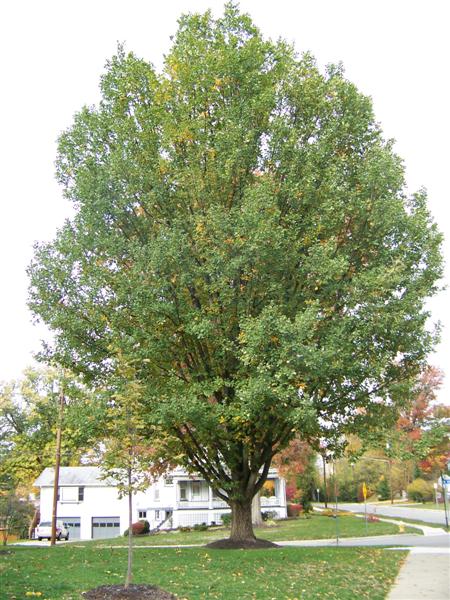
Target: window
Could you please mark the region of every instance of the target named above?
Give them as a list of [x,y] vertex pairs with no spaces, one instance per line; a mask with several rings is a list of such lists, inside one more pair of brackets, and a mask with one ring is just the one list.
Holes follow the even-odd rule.
[[180,501],[186,501],[188,500],[187,491],[187,482],[181,482],[179,483],[180,495]]
[[147,511],[145,510],[142,510],[138,511],[138,518],[141,519],[146,519],[147,515]]
[[192,496],[194,500],[199,500],[201,496],[201,483],[199,482],[192,482]]
[[77,502],[78,500],[78,487],[75,487],[71,486],[69,487],[61,487],[60,490],[60,500],[63,502]]
[[170,486],[173,485],[173,478],[171,477],[165,477],[164,479],[164,483],[166,486]]
[[157,503],[160,499],[160,490],[157,488],[155,488],[154,491],[154,499]]
[[160,518],[160,512],[159,510],[155,510],[155,520],[159,520]]
[[68,486],[58,487],[58,493],[57,500],[62,502],[69,503],[75,503],[84,501],[84,487]]

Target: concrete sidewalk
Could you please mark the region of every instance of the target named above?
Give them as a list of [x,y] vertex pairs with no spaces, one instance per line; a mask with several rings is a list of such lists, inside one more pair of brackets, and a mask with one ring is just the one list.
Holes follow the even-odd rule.
[[351,538],[339,538],[339,542],[334,538],[314,540],[303,540],[277,541],[277,545],[286,546],[335,547],[394,547],[397,549],[409,550],[416,547],[448,548],[450,538],[447,534],[430,536],[423,536],[416,534],[396,534],[391,535]]
[[449,600],[450,596],[450,548],[412,548],[403,565],[393,587],[385,600]]

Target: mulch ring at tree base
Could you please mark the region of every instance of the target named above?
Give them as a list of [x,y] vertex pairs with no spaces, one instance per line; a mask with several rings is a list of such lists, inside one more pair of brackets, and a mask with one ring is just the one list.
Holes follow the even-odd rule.
[[122,585],[104,585],[82,593],[82,597],[87,600],[106,600],[110,599],[115,600],[176,600],[176,596],[162,589],[152,585],[139,584],[131,584],[126,588]]
[[253,549],[276,548],[281,547],[270,541],[256,538],[253,540],[241,540],[241,541],[225,538],[207,544],[205,547],[209,548],[218,549]]

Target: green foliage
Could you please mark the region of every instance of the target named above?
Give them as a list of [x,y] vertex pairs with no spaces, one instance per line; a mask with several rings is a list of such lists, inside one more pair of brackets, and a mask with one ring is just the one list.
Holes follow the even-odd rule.
[[311,500],[310,494],[304,494],[301,499],[301,504],[303,508],[303,513],[308,514],[312,512],[313,508]]
[[305,468],[302,473],[299,474],[296,479],[297,487],[301,490],[300,499],[300,503],[302,504],[304,513],[309,513],[312,509],[312,502],[315,498],[318,477],[316,467],[317,454],[314,452],[308,452],[305,464]]
[[35,509],[33,505],[28,501],[18,497],[13,491],[8,491],[4,492],[0,491],[0,541],[6,546],[9,536],[14,534],[20,538],[28,538],[28,529]]
[[[356,461],[353,453],[350,460],[346,457],[336,461],[336,467],[338,494],[338,500],[346,502],[359,502],[363,501],[362,488],[364,482],[368,492],[367,499],[375,492],[382,479],[386,480],[389,476],[389,465],[386,458],[380,458],[380,453],[372,451],[364,454]],[[334,477],[330,476],[329,482],[330,498],[334,498]]]
[[[338,496],[340,501],[347,502],[353,502],[357,501],[357,482],[350,479],[344,479],[343,481],[339,480],[338,485]],[[330,483],[330,489],[333,489],[334,483],[333,478],[331,478]]]
[[115,378],[110,378],[108,391],[110,395],[107,411],[108,419],[103,435],[105,449],[102,455],[101,467],[105,477],[112,477],[115,481],[120,495],[124,496],[148,488],[153,472],[153,457],[149,446],[150,430],[146,426],[141,414],[141,404],[143,392],[142,386],[135,376],[135,370],[119,352],[117,371]]
[[141,413],[141,405],[143,394],[143,386],[136,377],[136,370],[133,365],[133,361],[128,361],[119,348],[116,359],[117,365],[115,375],[109,379],[109,390],[112,396],[108,408],[109,417],[102,463],[102,470],[105,477],[113,478],[117,487],[120,497],[128,496],[128,560],[127,573],[125,579],[125,587],[129,586],[133,577],[132,569],[133,561],[133,535],[140,535],[149,532],[149,525],[147,521],[140,521],[132,525],[133,503],[133,496],[137,491],[146,489],[152,476],[155,462],[149,446],[149,431],[145,426]]
[[433,485],[423,479],[417,477],[407,488],[408,498],[416,502],[424,502],[432,500],[434,495]]
[[383,477],[385,476],[381,477],[376,489],[378,496],[379,500],[387,500],[391,497],[391,493],[390,489],[389,484],[385,477]]
[[32,483],[45,467],[54,466],[56,430],[58,418],[59,391],[63,385],[65,398],[61,455],[61,465],[66,466],[78,464],[81,456],[92,449],[104,431],[106,410],[100,395],[94,393],[82,383],[81,379],[67,372],[63,374],[54,368],[26,369],[23,379],[0,385],[0,481],[10,489],[20,486],[29,489]]
[[231,513],[225,513],[221,515],[221,519],[222,523],[225,527],[230,527],[231,525],[231,521],[232,517]]
[[321,74],[310,54],[299,57],[286,43],[265,41],[247,16],[227,4],[224,16],[214,21],[211,14],[183,16],[161,75],[150,64],[119,48],[101,79],[102,102],[96,107],[84,107],[58,142],[57,176],[76,212],[51,243],[38,245],[31,268],[30,307],[55,333],[55,343],[43,354],[83,372],[100,386],[116,375],[122,356],[134,369],[133,379],[140,388],[140,415],[150,429],[162,431],[161,451],[201,473],[224,500],[250,508],[252,497],[262,487],[273,457],[300,431],[304,440],[339,440],[342,433],[373,429],[394,416],[435,337],[426,330],[425,299],[436,291],[441,271],[440,236],[427,211],[425,191],[406,198],[402,165],[378,127],[370,102],[335,66]]

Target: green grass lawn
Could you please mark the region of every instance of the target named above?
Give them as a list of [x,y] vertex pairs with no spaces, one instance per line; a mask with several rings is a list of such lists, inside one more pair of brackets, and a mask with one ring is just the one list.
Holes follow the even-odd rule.
[[[134,582],[154,584],[174,593],[181,599],[191,600],[212,599],[235,600],[255,599],[268,600],[305,600],[320,599],[353,600],[357,598],[369,598],[373,600],[383,600],[397,574],[405,552],[370,548],[287,548],[245,551],[241,550],[210,550],[203,548],[149,548],[137,547],[134,553]],[[105,584],[122,584],[127,560],[126,547],[112,548],[100,548],[91,542],[50,547],[9,547],[5,553],[0,554],[0,599],[5,600],[18,600],[38,597],[42,600],[80,600],[80,592]]]
[[[324,539],[336,537],[336,522],[334,518],[318,515],[312,515],[310,519],[303,518],[281,521],[277,521],[274,527],[255,528],[255,533],[257,537],[273,541],[303,540],[310,539]],[[178,531],[168,532],[160,532],[156,534],[145,536],[139,536],[135,538],[137,545],[176,545],[205,544],[217,539],[229,537],[229,530],[222,528],[213,528],[204,532],[194,531],[182,533]],[[399,533],[399,527],[393,524],[381,522],[367,523],[367,533],[364,519],[348,515],[338,517],[337,525],[340,537],[355,537],[394,534]],[[127,544],[126,538],[122,537],[111,540],[100,540],[94,543],[100,546],[108,546],[122,544]],[[420,530],[409,527],[404,531],[421,534]]]

